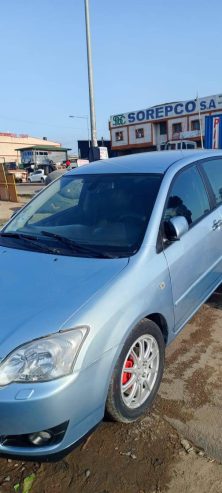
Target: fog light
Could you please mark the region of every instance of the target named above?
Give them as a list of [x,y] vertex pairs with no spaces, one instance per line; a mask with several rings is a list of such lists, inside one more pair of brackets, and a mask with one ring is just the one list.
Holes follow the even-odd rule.
[[36,446],[40,446],[44,445],[52,439],[53,435],[48,431],[43,431],[39,432],[33,433],[29,435],[29,439],[32,444]]

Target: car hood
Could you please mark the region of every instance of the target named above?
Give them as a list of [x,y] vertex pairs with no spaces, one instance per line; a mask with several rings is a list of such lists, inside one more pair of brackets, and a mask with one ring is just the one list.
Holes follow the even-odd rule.
[[2,358],[1,347],[6,344],[8,350],[26,341],[52,333],[60,329],[62,325],[96,294],[106,286],[128,263],[128,259],[124,258],[116,259],[104,259],[58,256],[30,251],[17,250],[0,246],[0,358]]

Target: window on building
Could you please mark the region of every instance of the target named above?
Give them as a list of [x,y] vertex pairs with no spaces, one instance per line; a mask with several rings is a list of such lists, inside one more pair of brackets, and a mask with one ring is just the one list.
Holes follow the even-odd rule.
[[136,139],[144,138],[144,128],[138,128],[140,129],[136,129],[135,132]]
[[160,122],[159,125],[159,129],[160,135],[166,135],[167,133],[167,127],[166,122]]
[[191,131],[196,131],[200,130],[200,121],[198,120],[194,120],[192,121],[191,122]]
[[115,133],[116,141],[123,141],[124,140],[123,137],[123,131],[119,131]]
[[182,123],[180,122],[178,123],[174,123],[172,126],[172,130],[173,134],[182,132]]

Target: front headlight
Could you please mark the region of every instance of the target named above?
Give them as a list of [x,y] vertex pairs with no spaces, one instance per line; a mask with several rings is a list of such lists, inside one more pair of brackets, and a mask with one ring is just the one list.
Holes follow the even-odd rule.
[[16,349],[5,358],[0,365],[0,387],[13,382],[26,382],[49,381],[69,374],[72,372],[75,360],[88,331],[86,327],[71,330],[35,340]]

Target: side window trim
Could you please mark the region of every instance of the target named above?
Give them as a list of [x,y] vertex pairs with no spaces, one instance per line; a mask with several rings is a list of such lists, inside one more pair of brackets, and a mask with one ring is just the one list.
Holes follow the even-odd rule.
[[[212,193],[210,185],[207,180],[206,181],[203,175],[202,175],[200,167],[198,162],[196,162],[192,164],[196,167],[198,174],[199,172],[200,177],[205,189],[206,193],[206,194],[208,198],[210,209],[208,213],[201,217],[204,217],[212,212],[212,211],[214,207],[214,200],[212,200]],[[197,220],[196,222],[198,222]],[[201,218],[200,219],[201,221]]]
[[206,162],[213,161],[217,161],[221,160],[221,156],[219,157],[212,157],[203,159],[198,162],[198,168],[203,180],[205,181],[207,189],[209,190],[209,194],[211,198],[212,208],[212,210],[214,210],[222,205],[222,203],[218,204],[217,203],[216,201],[214,192],[208,177],[204,169],[203,164]]
[[216,206],[217,207],[214,195],[213,190],[207,175],[203,167],[198,162],[198,166],[197,167],[203,181],[208,192],[209,199],[211,208],[211,210],[214,210]]
[[[213,206],[214,200],[212,203],[211,191],[211,187],[209,183],[209,188],[207,181],[203,178],[202,174],[199,169],[199,161],[195,161],[179,170],[175,175],[172,180],[169,188],[167,196],[165,201],[162,215],[159,228],[159,232],[157,237],[156,250],[157,253],[161,253],[165,248],[166,246],[163,245],[163,234],[162,229],[163,223],[163,219],[166,208],[174,183],[180,174],[187,170],[191,168],[196,168],[199,174],[205,190],[209,203],[209,212],[203,215],[197,220],[190,225],[189,230],[191,229],[211,213],[214,207]],[[203,161],[202,159],[201,162]]]

